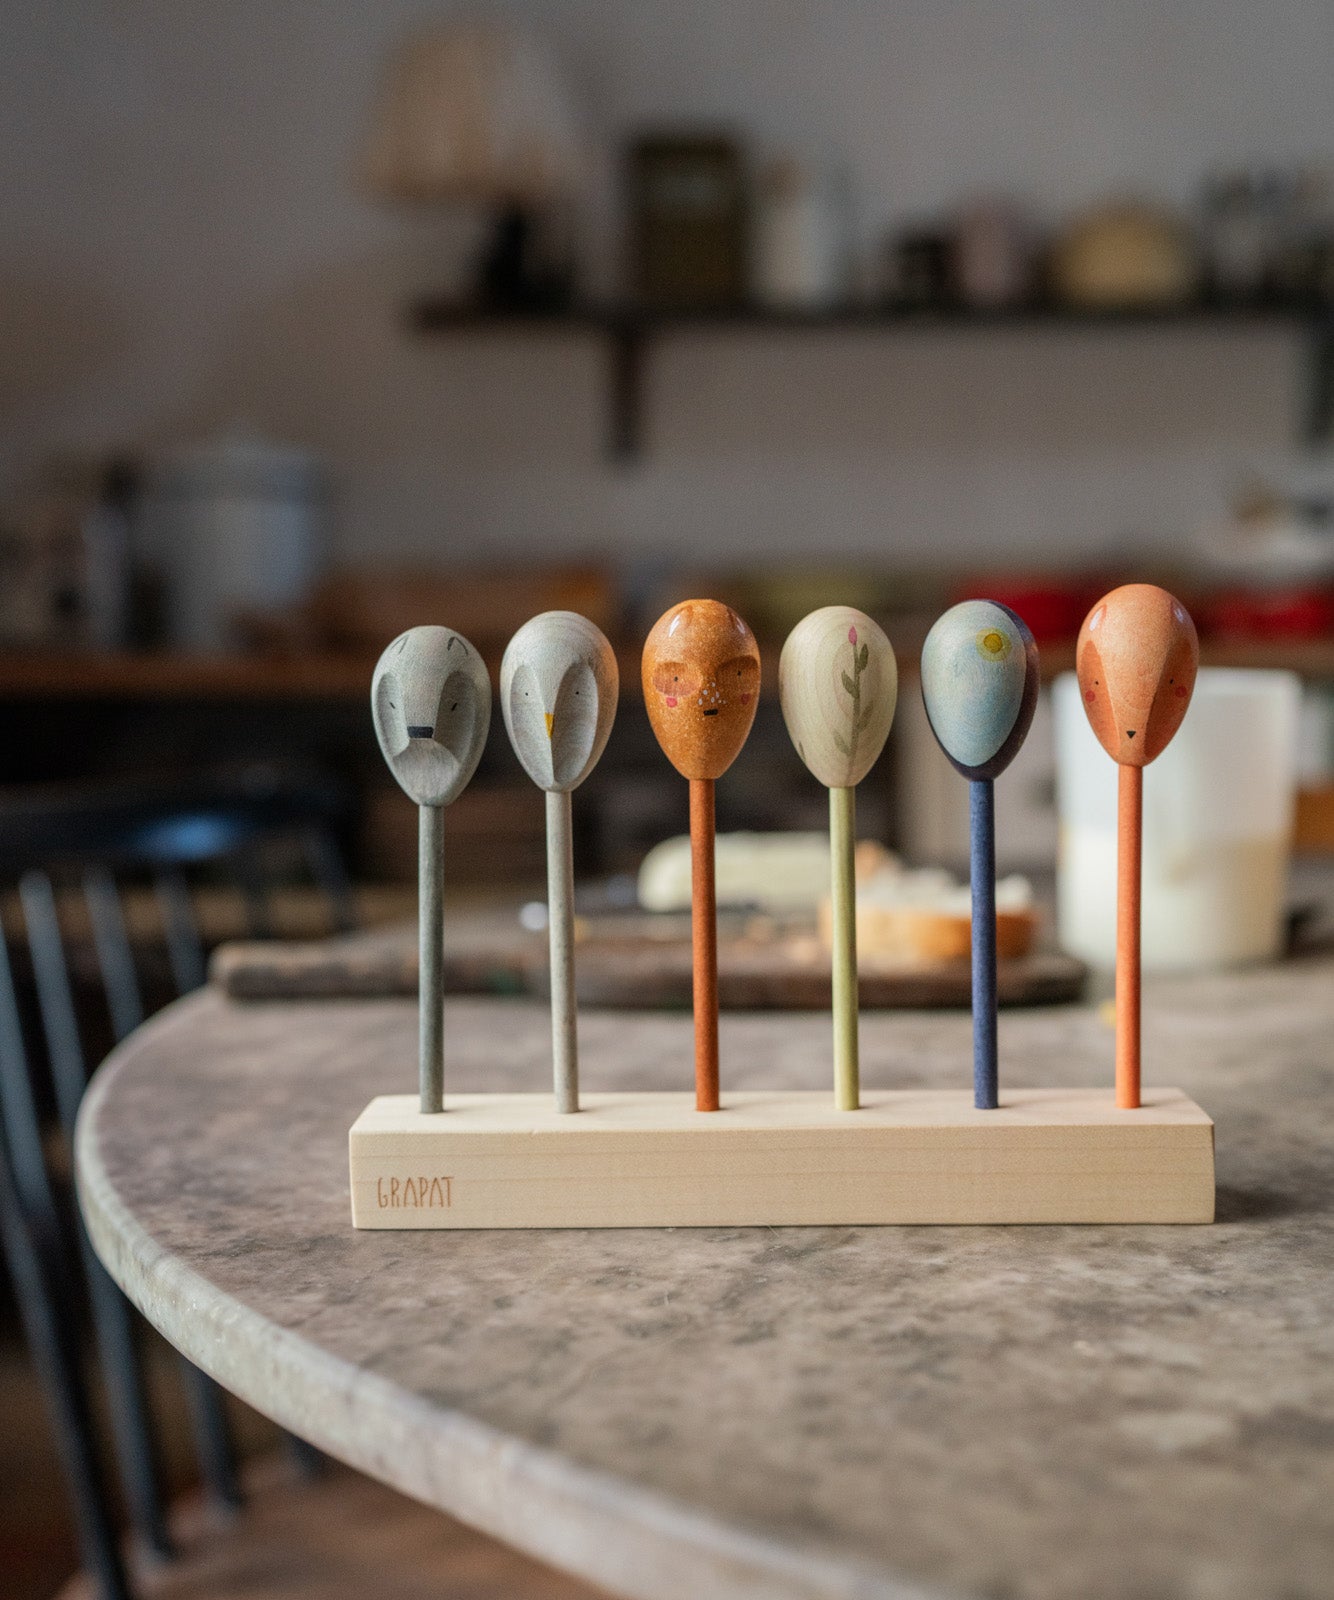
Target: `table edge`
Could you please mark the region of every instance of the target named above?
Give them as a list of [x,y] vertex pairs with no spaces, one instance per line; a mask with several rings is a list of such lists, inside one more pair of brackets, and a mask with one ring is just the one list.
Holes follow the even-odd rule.
[[[680,1502],[518,1438],[456,1410],[431,1405],[392,1382],[344,1361],[224,1292],[149,1235],[118,1195],[102,1162],[98,1120],[114,1084],[145,1043],[191,1025],[206,996],[198,994],[170,1005],[115,1048],[93,1075],[79,1112],[75,1135],[75,1179],[80,1208],[92,1246],[111,1277],[151,1325],[189,1360],[254,1409],[357,1470],[536,1557],[634,1600],[677,1600],[682,1593],[707,1593],[715,1600],[756,1600],[757,1594],[782,1594],[796,1600],[955,1600],[957,1592],[895,1575],[870,1563],[803,1549],[740,1531]],[[355,1412],[364,1408],[374,1416],[373,1445],[357,1437]],[[240,1361],[235,1352],[240,1333],[249,1351],[264,1350],[264,1362]],[[341,1397],[341,1418],[329,1415],[328,1395]]]

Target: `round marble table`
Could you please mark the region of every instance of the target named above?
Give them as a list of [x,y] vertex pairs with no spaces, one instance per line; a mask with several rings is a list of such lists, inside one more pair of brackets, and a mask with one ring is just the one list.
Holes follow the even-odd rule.
[[[415,1008],[404,1001],[238,1004],[208,992],[170,1009],[137,1034],[97,1073],[78,1130],[78,1184],[93,1241],[115,1278],[168,1339],[245,1400],[339,1458],[614,1592],[638,1597],[957,1596],[1291,1600],[1329,1594],[1334,1555],[1334,963],[1311,961],[1233,978],[1161,984],[1146,997],[1146,1077],[1192,1093],[1218,1121],[1219,1223],[1206,1227],[354,1233],[349,1224],[345,1131],[372,1094],[410,1088],[415,1076]],[[458,1088],[539,1086],[548,1072],[546,1015],[531,1003],[457,999],[448,1006],[449,1083]],[[1002,1084],[1108,1081],[1112,1036],[1092,1010],[1007,1012],[1001,1026]],[[689,1018],[599,1013],[582,1018],[585,1086],[675,1087],[690,1081]],[[828,1018],[785,1014],[723,1020],[724,1086],[819,1085],[828,1063]],[[968,1018],[905,1013],[863,1019],[864,1074],[869,1087],[967,1081]]]

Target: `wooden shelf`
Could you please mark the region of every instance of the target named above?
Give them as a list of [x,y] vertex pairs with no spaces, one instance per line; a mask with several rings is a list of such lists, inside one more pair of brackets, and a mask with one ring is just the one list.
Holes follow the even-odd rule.
[[868,333],[1079,330],[1190,329],[1289,329],[1307,336],[1311,347],[1304,432],[1309,442],[1326,442],[1334,428],[1334,302],[1294,301],[1107,309],[1036,305],[991,310],[962,307],[852,306],[787,310],[754,306],[713,308],[649,308],[622,302],[587,303],[558,311],[505,311],[431,299],[413,309],[412,323],[421,334],[457,337],[473,334],[592,335],[606,340],[610,359],[609,454],[617,460],[633,460],[642,450],[642,397],[647,348],[651,341],[678,333],[757,333],[774,335],[847,331]]
[[[17,701],[51,699],[161,701],[220,700],[293,700],[368,701],[374,658],[348,653],[240,656],[155,652],[102,654],[0,653],[0,700]],[[1308,679],[1334,681],[1334,638],[1281,641],[1203,641],[1200,658],[1203,665],[1291,670]],[[1074,666],[1073,641],[1041,645],[1042,675],[1048,681]],[[623,695],[639,697],[639,647],[623,645],[617,649]],[[777,695],[778,642],[765,640],[762,651],[765,695]],[[916,674],[915,651],[900,650],[899,666],[904,675]],[[494,679],[499,669],[499,653],[487,662]]]
[[325,699],[368,698],[374,660],[346,654],[260,655],[211,655],[159,652],[89,653],[0,653],[0,698],[13,700],[45,698],[159,700],[221,699]]

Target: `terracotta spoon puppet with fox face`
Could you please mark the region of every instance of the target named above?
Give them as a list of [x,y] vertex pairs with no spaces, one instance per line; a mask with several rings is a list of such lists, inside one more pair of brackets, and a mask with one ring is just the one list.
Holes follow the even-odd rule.
[[1118,766],[1118,861],[1116,1003],[1116,1099],[1118,1107],[1132,1110],[1141,1104],[1140,956],[1143,769],[1160,755],[1179,729],[1189,707],[1198,668],[1198,641],[1194,624],[1182,604],[1164,589],[1148,584],[1131,584],[1115,589],[1098,601],[1084,621],[1076,645],[1076,671],[1086,713],[1096,737]]

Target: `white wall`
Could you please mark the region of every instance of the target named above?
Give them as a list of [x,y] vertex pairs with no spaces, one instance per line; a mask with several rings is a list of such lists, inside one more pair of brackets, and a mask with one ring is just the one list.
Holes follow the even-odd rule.
[[[1162,549],[1212,511],[1237,462],[1289,449],[1296,428],[1301,347],[1286,334],[826,336],[801,340],[684,338],[663,349],[650,377],[649,455],[629,473],[603,461],[602,351],[579,341],[424,343],[403,327],[403,227],[357,194],[350,179],[381,59],[409,27],[453,8],[405,0],[13,0],[0,36],[0,474],[11,483],[49,448],[164,444],[234,418],[327,453],[341,481],[340,554],[423,555],[452,539],[472,550],[598,551],[626,559],[839,552],[981,561],[1014,553],[1073,560],[1124,543]],[[525,16],[554,42],[608,154],[588,196],[589,259],[604,282],[613,258],[611,154],[625,131],[649,119],[730,121],[766,146],[787,145],[846,162],[867,239],[893,218],[929,210],[980,187],[1020,192],[1050,216],[1116,189],[1187,199],[1211,162],[1326,157],[1334,144],[1334,9],[1324,0],[1108,0],[1104,5],[984,0],[536,0],[494,9]]]

